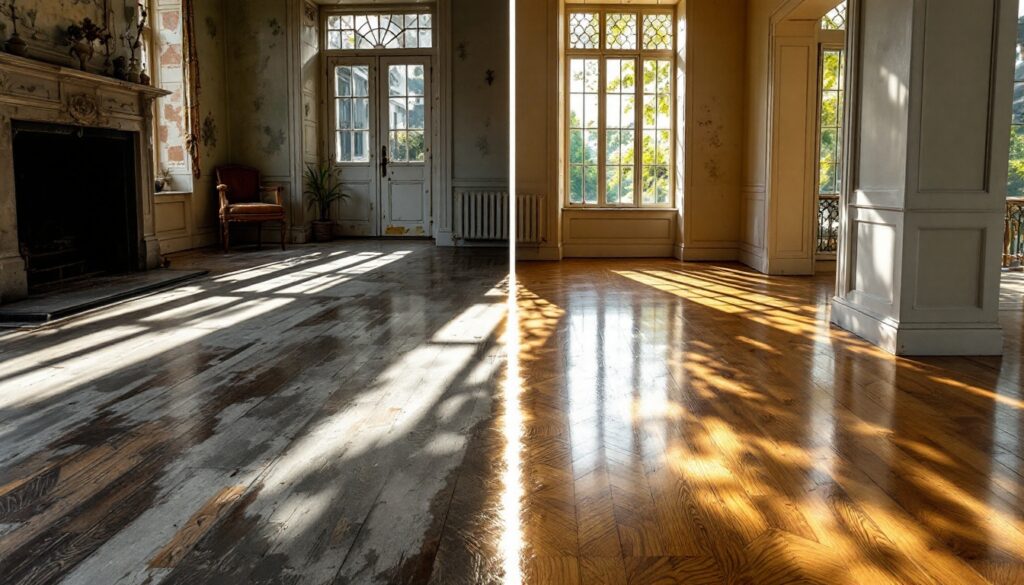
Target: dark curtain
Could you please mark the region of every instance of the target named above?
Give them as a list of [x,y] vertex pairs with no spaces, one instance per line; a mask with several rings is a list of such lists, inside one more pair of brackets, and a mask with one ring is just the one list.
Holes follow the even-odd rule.
[[194,21],[194,6],[195,0],[182,0],[182,27],[184,52],[185,97],[187,109],[187,129],[186,144],[190,156],[193,175],[196,179],[201,176],[199,143],[201,134],[200,103],[201,86],[200,77],[199,57],[196,47],[196,39]]

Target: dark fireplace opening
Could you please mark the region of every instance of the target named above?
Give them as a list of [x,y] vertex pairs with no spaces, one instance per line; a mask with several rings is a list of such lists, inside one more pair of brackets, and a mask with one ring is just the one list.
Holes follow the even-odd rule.
[[135,271],[141,267],[138,227],[137,188],[135,164],[135,135],[127,132],[45,124],[16,122],[14,126],[14,156],[18,238],[21,253],[25,261],[30,292],[36,293],[80,282],[90,277]]

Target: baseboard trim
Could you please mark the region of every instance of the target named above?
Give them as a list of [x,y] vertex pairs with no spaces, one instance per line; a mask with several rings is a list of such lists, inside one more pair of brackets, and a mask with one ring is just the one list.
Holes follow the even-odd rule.
[[740,251],[736,248],[732,247],[715,248],[713,247],[699,247],[680,245],[674,246],[674,257],[682,261],[703,262],[733,262],[739,260]]
[[764,263],[764,255],[742,247],[738,251],[738,260],[743,264],[761,273],[766,273],[767,269]]
[[1003,354],[1003,332],[999,324],[967,323],[905,324],[891,318],[882,318],[861,309],[836,296],[832,301],[830,322],[874,344],[887,352],[900,356],[998,356]]
[[538,247],[524,246],[522,247],[517,247],[516,254],[517,261],[562,261],[562,252],[560,248],[555,246],[540,246]]
[[563,258],[675,258],[672,244],[648,244],[622,243],[620,244],[563,244]]

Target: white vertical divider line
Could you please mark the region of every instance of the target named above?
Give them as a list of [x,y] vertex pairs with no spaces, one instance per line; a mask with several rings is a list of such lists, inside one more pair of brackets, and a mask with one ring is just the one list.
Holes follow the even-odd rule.
[[520,337],[517,298],[516,263],[516,243],[517,228],[516,203],[516,0],[509,0],[509,97],[509,204],[509,257],[506,332],[507,371],[504,392],[504,406],[505,468],[501,506],[503,531],[501,546],[503,557],[503,582],[507,585],[523,585],[522,559],[523,539],[521,524],[522,479],[521,469],[522,415],[520,404],[521,387],[519,368],[519,343]]

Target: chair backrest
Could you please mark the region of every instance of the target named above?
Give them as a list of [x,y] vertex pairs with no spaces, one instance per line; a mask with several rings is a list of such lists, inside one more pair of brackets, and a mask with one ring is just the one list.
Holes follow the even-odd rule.
[[256,169],[239,165],[228,165],[217,168],[216,172],[218,184],[223,184],[228,187],[227,198],[229,203],[235,203],[258,202],[260,195],[260,172]]

